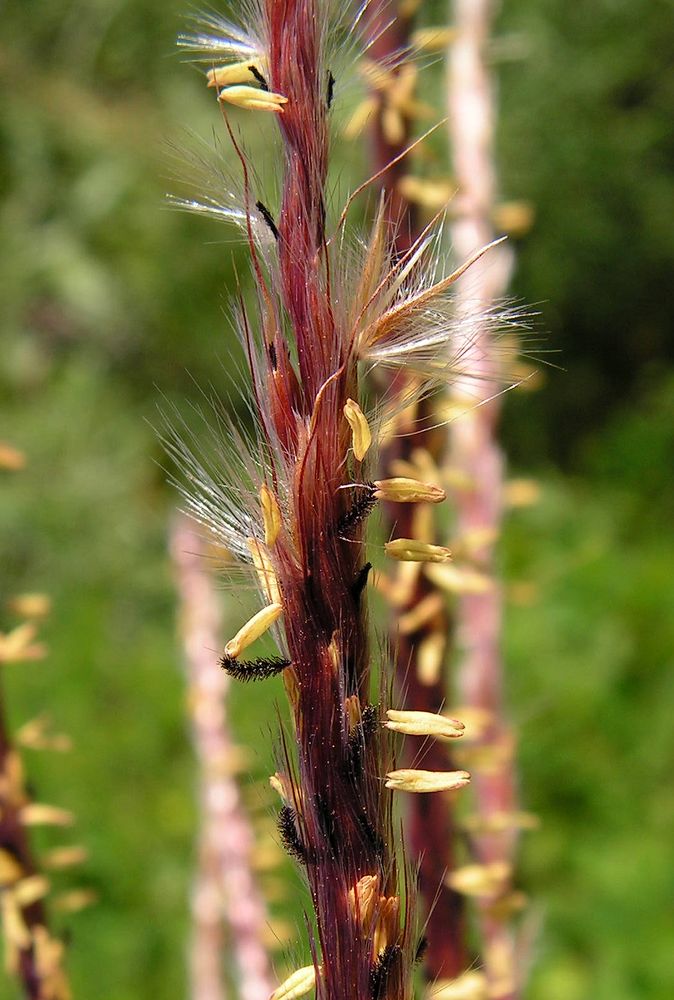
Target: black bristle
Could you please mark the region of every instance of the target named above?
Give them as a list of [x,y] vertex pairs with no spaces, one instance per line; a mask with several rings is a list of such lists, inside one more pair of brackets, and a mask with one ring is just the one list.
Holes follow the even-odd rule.
[[341,841],[336,821],[336,817],[335,810],[330,807],[325,797],[320,794],[315,795],[316,811],[320,825],[321,831],[329,851],[330,856],[334,859],[339,856]]
[[360,494],[356,499],[352,505],[339,520],[337,526],[337,534],[341,535],[346,531],[362,523],[377,503],[374,486],[369,484],[360,488]]
[[348,776],[356,777],[362,774],[364,753],[369,742],[376,731],[379,719],[379,706],[369,705],[362,710],[361,719],[350,732],[345,755],[345,769]]
[[249,661],[244,661],[224,655],[218,662],[228,675],[237,680],[245,682],[270,678],[280,673],[291,665],[291,661],[280,657],[259,658]]
[[260,200],[256,200],[256,207],[276,240],[279,238],[279,232],[273,217],[271,213],[264,203]]
[[267,91],[269,90],[269,88],[266,80],[262,74],[257,68],[254,64],[250,64],[247,68],[260,85],[262,90]]
[[307,851],[301,839],[297,829],[295,809],[285,804],[281,809],[278,816],[277,823],[279,833],[282,845],[289,855],[302,863],[306,863],[307,857]]
[[362,594],[367,584],[369,574],[372,568],[372,564],[368,561],[359,572],[354,582],[351,587],[351,593],[356,604],[358,604]]
[[327,99],[326,100],[328,111],[331,107],[333,102],[334,97],[335,79],[333,73],[330,71],[328,74]]
[[398,944],[391,944],[384,949],[371,969],[370,976],[370,996],[371,1000],[380,1000],[384,997],[388,980],[395,964],[400,961],[402,954],[402,947]]
[[425,936],[421,936],[417,945],[414,960],[414,965],[420,964],[428,948],[429,944],[428,938]]
[[373,857],[380,860],[384,858],[386,852],[386,848],[384,840],[371,822],[365,811],[357,815],[358,824],[365,842],[369,847]]

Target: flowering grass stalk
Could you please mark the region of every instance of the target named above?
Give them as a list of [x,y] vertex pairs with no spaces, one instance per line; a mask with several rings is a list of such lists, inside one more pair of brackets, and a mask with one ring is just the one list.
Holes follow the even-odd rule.
[[[377,170],[383,170],[381,181],[388,208],[388,235],[394,257],[404,256],[419,233],[423,204],[430,185],[419,177],[413,185],[407,160],[399,158],[413,130],[429,113],[416,97],[417,68],[413,54],[427,47],[430,34],[432,51],[437,51],[439,31],[414,31],[414,17],[419,7],[419,0],[400,0],[396,4],[370,12],[371,30],[375,38],[363,71],[371,89],[370,101],[373,161]],[[431,983],[458,976],[469,962],[464,900],[445,879],[455,866],[457,832],[452,800],[442,796],[417,796],[408,807],[406,825],[410,854],[418,868],[418,886],[427,944],[422,961],[426,980]],[[398,686],[408,704],[432,713],[440,713],[452,701],[446,665],[451,636],[451,623],[446,598],[418,564],[414,571],[407,565],[379,581],[391,605]],[[430,463],[437,478],[447,445],[448,433],[439,411],[446,394],[436,392],[400,413],[396,429],[383,452],[383,461],[389,473],[403,472],[424,478]],[[440,540],[439,529],[423,510],[388,510],[390,524],[402,535],[418,533],[430,544]],[[408,740],[402,752],[419,767],[442,771],[452,767],[450,748],[439,740],[429,740],[421,747]],[[409,391],[415,375],[394,376],[389,391],[404,397]],[[351,121],[363,120],[362,106]],[[385,169],[392,160],[396,166]]]
[[[7,726],[3,687],[0,683],[0,927],[4,940],[4,964],[6,972],[16,980],[28,1000],[70,1000],[71,994],[63,963],[65,946],[49,932],[46,898],[52,887],[42,868],[50,867],[63,868],[82,860],[82,850],[78,848],[61,848],[43,857],[41,866],[31,845],[30,828],[37,825],[69,826],[73,821],[72,815],[63,809],[31,801],[25,785],[23,763],[16,745],[56,751],[70,749],[70,742],[64,734],[48,734],[45,718],[34,719],[22,726],[13,739]],[[10,601],[10,609],[26,619],[6,633],[0,632],[0,673],[10,664],[30,662],[41,659],[46,655],[44,646],[38,641],[35,620],[47,613],[50,600],[43,594],[25,594]],[[0,469],[20,470],[26,462],[21,452],[0,443]]]
[[[279,814],[279,837],[306,874],[314,911],[310,965],[295,972],[272,996],[292,1000],[315,987],[318,1000],[410,1000],[412,972],[419,942],[415,919],[415,892],[406,867],[400,865],[393,832],[392,791],[453,793],[470,779],[468,773],[395,768],[393,739],[400,726],[414,738],[448,738],[435,713],[386,715],[390,679],[385,656],[372,657],[368,632],[365,590],[371,568],[364,541],[365,520],[379,502],[420,510],[445,499],[444,489],[403,475],[373,481],[367,467],[378,428],[368,416],[360,387],[360,367],[404,368],[417,374],[416,393],[453,371],[448,348],[460,336],[449,292],[471,260],[446,277],[438,273],[438,239],[428,228],[401,254],[393,257],[387,240],[385,203],[379,209],[368,241],[350,243],[344,232],[346,209],[330,233],[326,200],[329,152],[329,115],[339,87],[338,51],[353,44],[354,35],[322,0],[259,0],[245,5],[245,24],[207,14],[195,34],[183,37],[180,44],[208,63],[207,82],[216,90],[224,121],[241,166],[240,194],[211,187],[206,202],[182,202],[182,207],[239,224],[249,244],[257,292],[255,314],[238,298],[238,325],[252,377],[250,408],[257,430],[252,440],[221,417],[214,463],[176,434],[168,444],[186,472],[185,496],[192,512],[257,579],[263,605],[225,645],[222,667],[239,680],[256,680],[282,673],[292,711],[294,740],[283,735],[283,766],[272,782],[284,801]],[[281,145],[274,162],[283,166],[279,210],[263,199],[256,173],[230,120],[230,105],[274,119]],[[388,551],[411,566],[448,557],[412,534]],[[274,657],[255,656],[255,642],[271,629],[280,649]]]

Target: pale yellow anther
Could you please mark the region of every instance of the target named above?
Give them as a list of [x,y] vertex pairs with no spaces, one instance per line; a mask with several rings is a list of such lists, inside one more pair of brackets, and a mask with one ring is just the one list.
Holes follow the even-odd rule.
[[397,560],[407,562],[444,563],[451,559],[451,551],[446,547],[416,540],[416,539],[399,538],[385,543],[384,548],[387,555]]
[[499,530],[490,526],[481,526],[467,531],[453,541],[453,548],[456,559],[474,559],[481,555],[484,549],[490,548],[499,537]]
[[445,656],[446,644],[446,636],[441,632],[437,631],[426,637],[419,644],[417,650],[417,677],[420,683],[425,686],[432,686],[440,680]]
[[247,545],[251,555],[254,567],[257,573],[261,589],[271,603],[282,603],[280,590],[277,579],[271,560],[262,543],[254,538],[247,538]]
[[312,965],[300,969],[291,974],[270,996],[269,1000],[294,1000],[307,994],[313,989],[316,983],[316,971],[314,966]]
[[26,467],[27,461],[25,454],[8,443],[0,441],[0,469],[4,469],[10,471],[18,471]]
[[60,894],[52,900],[52,906],[61,912],[70,913],[76,913],[93,905],[98,901],[98,896],[93,890],[85,889],[76,889]]
[[496,229],[500,232],[516,237],[520,237],[526,234],[533,226],[535,219],[535,210],[533,205],[526,201],[508,201],[495,206],[492,212],[492,220]]
[[290,802],[290,792],[285,777],[278,772],[276,772],[269,777],[269,785],[279,796],[286,804]]
[[464,726],[462,722],[440,715],[423,711],[409,711],[388,709],[387,713],[388,721],[384,725],[390,729],[407,735],[432,736],[441,740],[455,739],[463,736]]
[[404,477],[395,477],[374,482],[375,490],[375,497],[380,500],[407,503],[423,502],[438,503],[446,499],[446,491],[437,485],[424,483],[418,480]]
[[370,447],[372,440],[372,436],[368,421],[358,403],[351,399],[347,399],[344,409],[344,414],[352,432],[352,444],[354,455],[357,461],[362,462]]
[[2,928],[7,941],[16,948],[20,950],[29,949],[31,942],[31,935],[22,915],[20,907],[16,898],[11,890],[5,890],[2,894],[1,900],[2,916]]
[[44,897],[48,894],[50,887],[50,883],[44,876],[38,875],[33,875],[27,877],[19,882],[12,888],[17,902],[23,908],[28,907]]
[[465,727],[464,735],[466,740],[474,741],[478,741],[484,738],[495,721],[494,713],[480,706],[466,705],[451,708],[450,714],[460,717]]
[[489,592],[494,586],[492,578],[468,566],[462,566],[445,564],[441,566],[430,565],[425,571],[426,575],[437,587],[451,594],[460,595],[475,595]]
[[45,649],[42,645],[33,642],[38,630],[32,622],[25,622],[5,634],[0,633],[0,662],[17,662],[38,659],[45,654]]
[[282,615],[283,609],[282,605],[278,603],[272,603],[259,611],[247,622],[225,646],[225,655],[234,659],[240,656],[241,652],[253,643],[269,629],[278,619]]
[[486,977],[481,971],[471,970],[452,980],[440,980],[429,986],[426,996],[426,1000],[488,1000],[490,994]]
[[414,49],[430,52],[441,52],[446,48],[455,40],[457,32],[455,28],[451,27],[436,26],[416,30],[412,35],[412,45]]
[[359,921],[364,935],[368,936],[372,928],[377,905],[379,901],[379,878],[377,874],[363,876],[357,883],[355,887],[349,890],[349,905],[353,918]]
[[373,957],[375,958],[383,952],[389,945],[394,943],[398,937],[399,925],[400,899],[397,895],[389,897],[380,897],[378,910],[376,916],[376,923],[373,936]]
[[333,635],[330,643],[328,647],[328,653],[333,673],[338,674],[341,663],[341,656],[338,639],[340,634],[337,630]]
[[36,803],[27,803],[20,811],[21,822],[25,825],[30,826],[71,826],[74,822],[74,817],[72,813],[66,810],[51,805]]
[[390,591],[389,600],[394,608],[407,607],[415,594],[418,586],[423,564],[416,562],[404,561],[398,563],[396,576]]
[[511,866],[506,862],[497,861],[486,865],[474,864],[463,866],[450,873],[446,878],[446,882],[449,887],[464,895],[475,897],[487,897],[495,895],[503,890],[511,875]]
[[277,539],[282,526],[282,517],[280,508],[275,495],[264,483],[260,490],[260,500],[262,512],[265,536],[265,542],[267,546],[273,546]]
[[88,852],[86,848],[77,845],[69,846],[55,848],[45,854],[42,859],[42,864],[45,868],[53,870],[62,870],[82,863],[88,859]]
[[520,508],[532,506],[540,500],[541,494],[541,487],[539,483],[533,479],[517,478],[509,481],[505,484],[504,491],[504,500],[507,505],[514,508]]
[[425,793],[449,791],[459,789],[468,784],[470,780],[470,774],[465,771],[450,771],[444,772],[413,769],[399,769],[387,774],[386,787],[391,789],[417,793]]
[[362,717],[362,713],[360,699],[356,694],[345,698],[345,714],[348,722],[349,732],[353,731],[360,722]]
[[225,102],[246,110],[256,110],[279,113],[283,113],[283,106],[288,102],[288,98],[279,94],[242,84],[224,88],[218,95],[218,101]]
[[398,618],[398,628],[401,635],[409,635],[418,631],[443,612],[445,605],[445,600],[439,592],[434,591],[423,598],[412,608]]
[[207,87],[225,87],[237,84],[251,84],[255,80],[259,81],[255,74],[255,70],[261,77],[262,73],[260,66],[253,61],[247,60],[232,63],[210,69],[207,74]]
[[456,184],[450,180],[437,179],[433,180],[424,179],[407,174],[398,181],[398,190],[405,199],[423,208],[434,211],[444,208],[449,203],[456,192]]
[[51,609],[51,599],[47,594],[35,592],[20,594],[10,599],[8,606],[13,613],[28,618],[39,618],[47,616]]
[[478,833],[501,833],[511,830],[528,831],[538,829],[540,825],[539,817],[534,814],[525,812],[506,812],[500,811],[484,816],[478,814],[466,816],[461,823],[465,829]]
[[0,889],[17,881],[23,876],[23,869],[21,865],[14,855],[0,847]]

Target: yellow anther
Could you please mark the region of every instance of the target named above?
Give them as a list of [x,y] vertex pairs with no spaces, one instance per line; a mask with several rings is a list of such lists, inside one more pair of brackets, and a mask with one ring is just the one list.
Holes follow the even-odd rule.
[[376,499],[398,502],[423,502],[438,503],[446,499],[446,491],[437,485],[424,483],[418,480],[404,477],[395,477],[374,482]]
[[85,889],[76,889],[60,894],[52,900],[53,909],[68,913],[76,913],[95,904],[98,900],[98,896],[93,890]]
[[269,785],[279,796],[286,804],[290,802],[290,794],[285,777],[276,771],[274,774],[269,777]]
[[38,875],[33,875],[27,877],[19,882],[12,888],[17,902],[23,908],[28,907],[44,897],[48,894],[50,887],[50,883],[44,876]]
[[269,1000],[294,1000],[307,994],[314,988],[316,981],[316,971],[314,966],[312,965],[300,969],[291,974],[271,995]]
[[40,618],[46,616],[51,611],[51,600],[48,595],[41,593],[25,593],[13,597],[8,603],[9,609],[15,614],[29,618]]
[[421,600],[407,612],[400,616],[398,620],[398,628],[401,635],[409,635],[416,632],[443,612],[445,605],[445,599],[437,591],[433,591]]
[[431,686],[439,681],[441,676],[445,654],[446,644],[446,636],[441,632],[437,631],[426,637],[419,643],[417,651],[417,676],[420,683],[426,686]]
[[430,52],[438,52],[442,51],[446,48],[455,40],[457,32],[455,28],[451,27],[438,26],[419,29],[412,34],[412,45],[414,49]]
[[470,782],[470,774],[465,771],[451,771],[443,772],[412,769],[400,769],[387,774],[386,787],[391,789],[417,793],[424,793],[448,791],[462,788]]
[[235,85],[222,89],[218,95],[218,101],[225,102],[246,110],[258,110],[279,113],[283,113],[283,106],[288,102],[288,98],[279,94],[246,85]]
[[504,499],[506,504],[511,507],[516,508],[528,507],[535,504],[540,500],[541,494],[541,489],[540,485],[536,480],[523,478],[516,478],[506,482],[504,490]]
[[450,873],[446,878],[446,882],[449,887],[464,895],[476,897],[489,897],[502,891],[511,875],[511,866],[506,862],[497,861],[484,865],[474,864],[463,866]]
[[247,60],[212,68],[207,72],[207,87],[225,87],[237,84],[251,84],[252,79],[260,82],[259,78],[262,74],[258,65],[254,62]]
[[20,810],[20,817],[23,824],[29,826],[71,826],[74,822],[74,817],[72,813],[63,809],[49,805],[37,803],[29,803]]
[[452,980],[441,980],[432,984],[427,994],[427,1000],[467,1000],[489,1000],[489,991],[486,977],[483,972],[471,970]]
[[452,594],[463,595],[471,595],[487,593],[493,588],[493,582],[491,578],[467,566],[447,565],[440,566],[429,566],[425,571],[427,576],[437,587]]
[[23,874],[23,868],[17,859],[9,852],[0,848],[0,889],[19,880]]
[[398,183],[398,190],[405,199],[423,208],[436,211],[447,206],[456,193],[456,185],[453,181],[446,179],[425,179],[409,175],[402,177]]
[[492,220],[496,229],[501,232],[506,233],[516,238],[525,235],[533,226],[535,219],[535,210],[531,202],[521,201],[509,201],[497,205],[492,212]]
[[451,551],[445,547],[413,539],[399,538],[386,543],[384,547],[387,555],[400,561],[411,562],[420,562],[443,563],[451,559]]
[[379,898],[379,878],[377,874],[363,876],[357,883],[355,887],[349,890],[349,906],[353,917],[359,921],[364,935],[367,936],[371,932]]
[[401,711],[390,709],[387,712],[388,721],[384,725],[390,729],[407,735],[430,736],[443,740],[455,739],[463,736],[465,726],[462,722],[437,714],[421,711]]
[[257,573],[261,589],[270,602],[281,604],[281,594],[277,579],[270,558],[263,545],[256,538],[247,538],[247,545],[251,555],[254,567]]
[[389,945],[394,943],[398,937],[399,929],[400,897],[396,896],[379,898],[379,907],[376,916],[376,923],[373,938],[373,956],[375,960]]
[[265,539],[265,543],[269,546],[273,546],[277,539],[282,526],[282,517],[280,508],[275,495],[265,484],[260,488],[260,500],[264,525]]
[[350,732],[354,730],[356,726],[360,723],[362,716],[361,705],[359,697],[356,694],[345,698],[345,712]]
[[282,605],[278,603],[272,603],[259,611],[247,622],[225,646],[225,655],[234,659],[240,656],[241,652],[253,643],[268,630],[281,615],[283,611]]
[[347,399],[344,409],[344,415],[351,428],[352,434],[352,444],[354,455],[357,461],[362,462],[372,442],[372,434],[367,420],[363,412],[358,403],[351,399]]
[[84,862],[88,857],[88,851],[84,847],[75,845],[70,846],[55,848],[44,855],[42,859],[42,864],[45,868],[55,870],[65,869]]
[[0,468],[10,471],[18,471],[26,467],[27,461],[25,454],[7,443],[0,441]]
[[20,950],[28,949],[31,944],[31,935],[23,917],[17,900],[11,890],[6,890],[2,894],[0,905],[2,909],[2,925],[4,934],[9,944]]

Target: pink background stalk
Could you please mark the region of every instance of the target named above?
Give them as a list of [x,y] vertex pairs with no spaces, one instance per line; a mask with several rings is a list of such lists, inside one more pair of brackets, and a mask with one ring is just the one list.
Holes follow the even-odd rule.
[[[502,830],[492,829],[498,816],[513,816],[516,808],[513,736],[505,719],[503,665],[501,653],[502,589],[496,577],[494,542],[502,529],[503,457],[497,439],[501,400],[493,380],[495,347],[488,328],[477,328],[467,367],[475,377],[462,379],[452,387],[455,400],[471,409],[451,424],[451,463],[466,479],[467,487],[455,490],[458,538],[484,531],[486,540],[474,555],[478,568],[492,577],[492,586],[483,593],[464,595],[459,599],[457,629],[461,654],[458,683],[461,703],[486,712],[487,725],[479,743],[490,750],[489,761],[472,767],[474,811],[482,829],[473,833],[471,843],[474,860],[483,865],[502,864],[505,875],[492,891],[478,898],[484,965],[492,1000],[515,1000],[519,995],[519,975],[508,905],[517,834],[514,820]],[[455,251],[460,259],[494,239],[490,220],[495,203],[494,142],[494,103],[486,56],[496,5],[492,0],[455,0],[452,6],[456,36],[449,52],[449,93],[450,141],[459,191],[452,234]],[[472,268],[459,284],[459,307],[488,309],[506,290],[511,264],[511,252],[500,245]]]
[[239,1000],[267,1000],[273,987],[268,958],[263,941],[267,919],[266,909],[250,863],[255,838],[244,809],[232,768],[235,750],[227,718],[227,694],[231,679],[218,667],[215,651],[221,647],[222,611],[209,570],[204,544],[192,523],[182,516],[175,519],[171,535],[171,548],[180,600],[180,628],[183,645],[192,736],[197,759],[201,826],[198,841],[197,869],[192,892],[192,931],[189,960],[191,1000],[228,1000],[223,975],[224,947],[235,959]]
[[[428,942],[422,961],[427,981],[457,977],[469,964],[463,898],[446,883],[446,875],[454,868],[456,830],[450,796],[413,796],[407,808],[406,829],[412,857],[419,869],[418,885],[423,904],[424,934]],[[411,632],[400,632],[398,625],[423,599],[439,591],[421,572],[393,609],[392,645],[395,650],[398,690],[404,693],[404,704],[411,709],[438,713],[449,705],[446,651],[435,677],[423,677],[418,656],[426,640],[440,634],[450,639],[452,626],[443,599],[437,611]],[[413,167],[408,156],[382,174],[381,185],[386,194],[391,240],[395,257],[404,255],[418,235],[418,211],[401,190],[400,181]],[[367,54],[384,65],[389,64],[410,45],[413,16],[395,16],[398,4],[382,6],[374,5],[370,17],[370,30],[376,40]],[[445,431],[411,433],[404,427],[405,435],[393,438],[384,452],[383,462],[387,475],[394,475],[391,466],[397,460],[409,462],[417,448],[427,449],[436,462],[441,463],[448,439]],[[389,141],[382,123],[382,107],[374,118],[372,132],[373,164],[377,172],[403,153],[410,139],[412,122],[404,117],[405,131],[399,143]],[[430,739],[421,750],[415,741],[407,741],[403,751],[407,764],[441,772],[453,766],[447,745]],[[388,505],[386,513],[398,536],[414,536],[414,509]],[[432,426],[433,398],[421,402],[416,415]],[[390,391],[407,392],[409,380],[401,374],[393,377]]]

